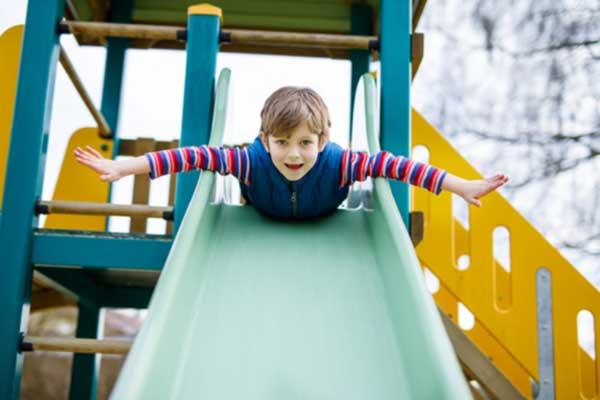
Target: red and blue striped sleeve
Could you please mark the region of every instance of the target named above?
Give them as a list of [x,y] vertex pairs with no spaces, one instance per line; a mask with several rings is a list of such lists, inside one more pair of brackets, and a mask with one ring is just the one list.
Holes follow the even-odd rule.
[[202,145],[204,146],[191,146],[146,153],[145,156],[150,164],[150,178],[154,179],[167,174],[190,171],[191,170],[202,170],[218,172],[223,175],[233,175],[241,182],[247,185],[250,185],[250,161],[247,148],[227,148]]
[[402,156],[396,156],[386,151],[382,151],[372,156],[365,152],[354,152],[350,150],[344,150],[341,161],[340,187],[348,186],[357,181],[363,181],[370,177],[384,177],[409,183],[412,185],[423,188],[437,195],[442,191],[442,183],[448,171]]

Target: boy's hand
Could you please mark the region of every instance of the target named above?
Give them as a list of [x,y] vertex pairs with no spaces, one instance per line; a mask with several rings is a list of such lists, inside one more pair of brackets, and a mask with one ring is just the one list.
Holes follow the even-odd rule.
[[481,207],[481,203],[480,198],[502,186],[509,180],[508,176],[501,174],[497,174],[491,177],[480,180],[475,180],[465,181],[460,184],[460,189],[456,192],[470,204]]
[[112,182],[120,179],[123,175],[117,166],[117,162],[105,158],[98,152],[90,146],[86,146],[87,152],[79,147],[75,148],[74,154],[78,162],[89,167],[99,174],[102,181],[108,181]]

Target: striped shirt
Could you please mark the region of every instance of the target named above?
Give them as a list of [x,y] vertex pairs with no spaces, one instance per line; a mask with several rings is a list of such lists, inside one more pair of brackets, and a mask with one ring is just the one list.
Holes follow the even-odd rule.
[[[385,150],[373,155],[363,152],[356,152],[346,149],[341,157],[339,187],[351,185],[355,182],[365,180],[369,177],[384,177],[408,183],[425,189],[437,195],[442,191],[442,183],[448,171],[402,156],[395,156]],[[250,159],[247,148],[228,148],[204,146],[192,146],[147,153],[145,155],[150,165],[150,178],[154,179],[166,174],[196,170],[205,170],[217,172],[223,175],[231,174],[245,185],[250,185]]]
[[150,178],[154,179],[163,175],[194,170],[204,170],[217,172],[223,175],[229,174],[234,176],[241,182],[247,185],[250,185],[250,161],[248,152],[246,148],[226,148],[203,145],[204,146],[191,146],[146,153],[145,155],[150,165]]
[[341,166],[340,186],[349,185],[357,181],[363,181],[370,177],[383,177],[408,183],[415,186],[423,188],[437,195],[442,191],[442,183],[448,171],[446,171],[428,164],[421,162],[402,156],[396,156],[386,151],[382,151],[372,156],[365,152],[354,152],[350,150],[345,150],[342,157]]

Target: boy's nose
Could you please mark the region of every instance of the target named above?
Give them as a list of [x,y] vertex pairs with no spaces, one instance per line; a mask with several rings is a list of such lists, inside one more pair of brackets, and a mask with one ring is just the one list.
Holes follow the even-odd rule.
[[292,148],[291,148],[288,154],[288,158],[293,159],[295,159],[300,158],[300,154],[298,150],[294,147]]

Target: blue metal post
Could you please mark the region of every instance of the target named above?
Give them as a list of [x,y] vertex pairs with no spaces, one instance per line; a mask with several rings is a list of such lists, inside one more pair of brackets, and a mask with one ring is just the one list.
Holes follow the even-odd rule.
[[[186,55],[186,72],[184,92],[184,99],[180,145],[183,146],[207,144],[209,139],[213,108],[216,61],[219,43],[220,20],[221,10],[215,7],[205,5],[201,6],[193,6],[188,9],[188,17]],[[177,177],[174,222],[174,230],[177,230],[183,218],[199,176],[198,171],[181,174]]]
[[[70,400],[96,399],[98,375],[99,370],[98,365],[99,359],[96,354],[75,354],[73,358],[70,389],[69,396]],[[79,303],[76,337],[81,338],[98,338],[100,319],[100,309],[95,306],[90,306],[83,303]]]
[[[380,40],[381,75],[381,96],[380,133],[382,149],[386,150],[398,155],[410,156],[410,117],[411,51],[411,1],[405,0],[382,0],[380,6],[381,35]],[[398,182],[391,182],[392,191],[402,217],[407,228],[409,227],[409,186]]]
[[[107,38],[105,67],[101,105],[101,111],[111,129],[114,143],[113,148],[113,159],[115,159],[119,152],[119,143],[118,126],[124,64],[126,51],[129,44],[129,38]],[[110,21],[115,22],[129,22],[131,18],[132,8],[132,0],[123,0],[111,3],[110,17]],[[109,192],[107,201],[110,201],[113,183],[109,187]],[[106,218],[106,230],[108,230],[109,218]]]
[[40,195],[44,167],[45,139],[48,134],[57,60],[59,51],[57,25],[64,12],[64,0],[29,0],[19,71],[19,78],[16,96],[9,154],[6,173],[2,220],[0,226],[0,253],[2,260],[0,267],[0,302],[2,309],[0,320],[0,399],[15,399],[19,393],[21,356],[17,354],[22,315],[25,326],[28,312],[21,313],[24,304],[29,302],[25,288],[31,284],[31,249],[33,228],[38,224],[33,211],[36,198]]
[[[121,95],[123,70],[126,50],[129,44],[129,39],[125,38],[107,38],[107,50],[101,107],[101,111],[110,127],[116,139],[116,131],[118,126],[119,110]],[[132,8],[132,0],[122,0],[111,4],[110,19],[111,22],[129,22],[131,18]],[[118,147],[114,146],[115,150]]]
[[[365,73],[369,72],[370,63],[371,59],[369,50],[350,50],[351,71],[350,112],[349,137],[349,143],[352,144],[353,115],[356,89],[361,76]],[[366,4],[353,3],[351,6],[351,33],[354,35],[372,35],[372,8]]]

